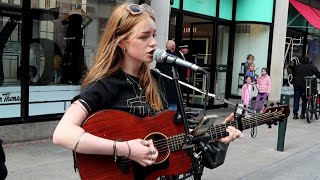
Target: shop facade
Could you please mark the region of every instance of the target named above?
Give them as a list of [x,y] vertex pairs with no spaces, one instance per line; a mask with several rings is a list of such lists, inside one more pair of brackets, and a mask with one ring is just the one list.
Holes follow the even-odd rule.
[[320,6],[320,2],[311,0],[310,1],[300,0],[289,0],[288,17],[287,29],[285,45],[285,60],[284,65],[283,90],[287,93],[293,95],[292,78],[292,71],[297,64],[299,64],[299,58],[306,54],[310,56],[311,63],[315,65],[319,70],[320,66]]
[[[86,69],[90,66],[90,62],[101,34],[104,29],[105,22],[107,21],[114,7],[124,2],[139,3],[139,1],[132,0],[124,1],[82,0],[0,0],[0,125],[17,124],[35,122],[39,122],[59,119],[70,104],[70,100],[79,93],[80,87],[79,83]],[[81,30],[81,24],[86,27]]]
[[[190,51],[188,59],[208,69],[210,73],[207,78],[195,72],[190,81],[191,85],[203,89],[209,88],[209,92],[213,93],[222,98],[239,98],[241,94],[241,87],[243,83],[243,69],[242,65],[246,60],[247,55],[252,53],[255,57],[256,73],[260,75],[261,68],[266,66],[269,70],[275,85],[270,96],[275,101],[282,90],[284,68],[287,58],[312,51],[317,52],[316,45],[310,51],[310,44],[317,44],[317,29],[312,25],[303,23],[309,22],[300,17],[295,17],[298,11],[294,8],[289,0],[282,1],[268,0],[199,0],[195,1],[183,0],[161,0],[124,0],[120,1],[88,0],[0,0],[0,93],[0,125],[34,122],[39,122],[59,119],[70,104],[70,100],[80,91],[79,83],[82,75],[89,66],[101,33],[104,29],[104,25],[114,7],[124,2],[137,3],[148,3],[155,9],[156,15],[157,36],[158,48],[165,49],[166,39],[174,39],[177,45],[188,44]],[[82,22],[87,25],[82,32],[75,37],[69,36],[71,14],[81,14]],[[204,106],[204,96],[196,92],[190,91],[188,101],[190,106]],[[286,34],[290,34],[292,41],[300,38],[301,47],[288,49]],[[222,102],[211,99],[208,103],[210,108],[225,106]],[[283,6],[290,10],[277,13]],[[318,63],[318,54],[315,52],[314,63]],[[278,26],[277,19],[281,19],[282,26]],[[304,27],[294,27],[302,24]],[[79,32],[76,28],[71,30]],[[74,65],[68,66],[68,62]],[[279,91],[277,83],[280,87]]]
[[[61,63],[65,63],[66,59],[77,58],[79,65],[70,68],[80,76],[79,72],[83,72],[90,64],[90,60],[92,56],[100,35],[103,30],[103,25],[107,20],[112,8],[123,1],[77,1],[73,0],[41,1],[2,1],[2,31],[8,33],[1,36],[7,39],[3,49],[2,58],[3,82],[0,88],[2,95],[0,110],[2,123],[39,121],[59,118],[70,104],[70,100],[79,92],[78,77],[74,82],[72,77],[65,78]],[[182,44],[189,44],[191,52],[189,56],[191,61],[206,67],[210,70],[209,76],[205,78],[195,73],[190,83],[196,87],[203,89],[209,84],[209,92],[214,93],[222,98],[239,97],[240,93],[239,88],[242,82],[241,75],[241,65],[245,60],[247,54],[254,54],[259,67],[267,66],[270,56],[269,46],[271,37],[272,23],[274,5],[273,0],[269,0],[264,3],[259,3],[254,0],[240,1],[227,0],[223,1],[219,0],[184,1],[175,0],[170,7],[170,1],[164,1],[156,7],[157,1],[145,1],[155,8],[156,12],[161,12],[157,16],[167,17],[163,14],[171,14],[168,18],[159,18],[156,23],[158,28],[167,25],[168,29],[163,31],[158,38],[159,48],[164,48],[166,39],[174,39],[178,46]],[[83,11],[83,21],[92,21],[84,30],[82,36],[78,42],[78,49],[69,49],[67,36],[68,26],[64,21],[78,5]],[[204,96],[195,92],[190,92],[189,105],[202,106],[204,102]],[[211,100],[207,103],[212,107],[223,106],[222,102]],[[12,29],[9,33],[5,30],[8,26]],[[136,3],[144,3],[141,1],[125,1]],[[77,53],[81,57],[71,57]]]
[[[259,1],[253,0],[213,0],[189,1],[175,0],[171,11],[169,31],[169,39],[174,39],[178,46],[182,44],[189,44],[190,48],[189,60],[208,68],[210,72],[207,79],[198,74],[194,75],[190,82],[194,86],[204,89],[208,86],[204,81],[208,79],[209,87],[209,91],[222,98],[239,98],[241,95],[241,90],[244,80],[243,64],[246,60],[247,54],[253,54],[255,57],[256,72],[260,75],[261,67],[270,67],[271,57],[271,50],[275,2],[272,0]],[[204,105],[204,96],[191,91],[189,101],[190,105]],[[212,107],[219,107],[224,105],[223,102],[211,99],[208,104]],[[256,96],[257,90],[254,93]]]

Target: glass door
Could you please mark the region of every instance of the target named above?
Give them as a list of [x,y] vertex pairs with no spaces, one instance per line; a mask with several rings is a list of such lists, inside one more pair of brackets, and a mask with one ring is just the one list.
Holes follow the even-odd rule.
[[[200,73],[193,72],[191,77],[190,84],[200,89],[204,90],[208,89],[210,93],[212,93],[221,98],[225,98],[226,82],[227,65],[229,45],[229,26],[211,22],[206,22],[204,23],[193,23],[189,32],[190,36],[189,40],[190,48],[191,53],[189,53],[196,64],[205,68],[209,71],[208,75],[207,77]],[[191,104],[204,105],[205,99],[204,95],[195,91],[190,91],[189,96],[189,103]],[[221,101],[210,98],[211,100],[208,105],[222,105],[225,104]]]
[[[216,58],[216,71],[214,71],[215,75],[214,74],[215,79],[213,80],[214,84],[214,91],[215,95],[221,97],[221,98],[225,98],[225,94],[226,82],[227,81],[226,76],[227,70],[227,66],[229,39],[229,26],[222,25],[218,25],[217,31],[216,52],[215,54]],[[214,105],[223,104],[223,103],[224,102],[215,100],[213,103]]]
[[[209,90],[212,83],[212,75],[210,71],[210,67],[213,62],[213,46],[214,24],[211,22],[204,22],[200,23],[192,23],[189,29],[185,29],[190,35],[189,40],[183,40],[188,43],[190,47],[190,51],[189,56],[195,64],[205,68],[210,73],[206,76],[201,73],[195,72],[191,72],[190,80],[189,83],[193,86],[199,89],[204,90]],[[197,91],[190,90],[188,99],[190,104],[200,105],[204,105],[205,101],[205,96]]]

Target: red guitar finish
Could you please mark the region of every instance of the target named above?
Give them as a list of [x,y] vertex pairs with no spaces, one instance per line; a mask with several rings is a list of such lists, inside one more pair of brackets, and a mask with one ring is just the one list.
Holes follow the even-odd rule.
[[[102,138],[125,141],[139,138],[144,139],[152,139],[159,153],[156,164],[147,167],[143,167],[132,161],[125,159],[121,159],[114,163],[114,156],[92,155],[76,153],[76,158],[77,164],[81,178],[85,180],[100,179],[147,179],[153,180],[162,175],[173,175],[182,174],[188,171],[192,164],[191,159],[184,150],[182,150],[184,135],[184,127],[182,123],[178,125],[174,124],[173,121],[175,115],[175,111],[165,111],[153,117],[140,118],[131,114],[122,111],[114,110],[103,110],[92,115],[86,120],[82,126],[86,132],[93,134]],[[264,113],[249,117],[240,118],[236,121],[214,125],[205,131],[211,138],[211,140],[227,136],[226,128],[230,125],[242,130],[265,124],[270,126],[281,120],[289,115],[290,111],[289,106],[280,106],[266,109]]]
[[[167,162],[162,163],[169,163],[165,169],[158,169],[154,170],[146,169],[142,171],[149,171],[146,179],[151,179],[153,180],[162,175],[173,175],[185,173],[191,168],[191,160],[187,153],[181,150],[183,142],[182,135],[184,132],[184,128],[183,124],[176,125],[172,122],[176,111],[166,111],[153,117],[147,117],[143,119],[125,112],[116,110],[103,110],[105,111],[100,111],[94,114],[87,119],[82,126],[85,130],[87,132],[103,138],[117,140],[130,140],[139,138],[143,139],[152,133],[159,132],[168,137],[167,143],[170,148],[170,156],[168,151],[161,151],[155,142],[155,145],[159,152],[157,162],[164,160],[167,156]],[[121,170],[118,163],[114,162],[114,156],[92,155],[76,153],[76,160],[80,175],[83,180],[90,179],[134,179],[134,173],[132,166],[131,168],[132,162],[129,162],[129,172],[126,173]],[[142,173],[140,172],[134,172],[137,173]]]

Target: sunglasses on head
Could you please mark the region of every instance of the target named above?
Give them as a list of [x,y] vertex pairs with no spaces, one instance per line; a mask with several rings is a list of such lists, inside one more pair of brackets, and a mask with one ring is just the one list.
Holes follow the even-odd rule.
[[129,13],[128,13],[122,16],[121,20],[120,20],[118,25],[117,27],[119,28],[127,18],[129,14],[136,15],[143,14],[141,13],[145,12],[149,14],[152,14],[153,16],[154,12],[154,11],[149,5],[145,4],[138,5],[136,4],[129,4],[131,5],[127,5],[126,8],[127,9]]
[[153,15],[154,11],[149,5],[145,4],[138,5],[136,4],[131,4],[127,6],[126,9],[133,15],[135,15],[140,14],[144,12],[151,13],[152,13]]

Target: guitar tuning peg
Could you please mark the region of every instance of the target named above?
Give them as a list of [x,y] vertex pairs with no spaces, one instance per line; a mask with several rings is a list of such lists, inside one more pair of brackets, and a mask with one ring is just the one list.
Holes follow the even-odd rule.
[[267,108],[267,104],[264,104],[264,107]]
[[275,121],[274,125],[278,125],[277,121],[276,123]]
[[277,104],[279,107],[281,103],[279,102],[277,102]]
[[268,128],[271,129],[273,127],[270,125],[268,125]]
[[273,107],[274,105],[274,103],[270,103],[270,106]]

